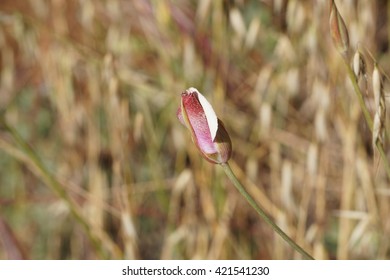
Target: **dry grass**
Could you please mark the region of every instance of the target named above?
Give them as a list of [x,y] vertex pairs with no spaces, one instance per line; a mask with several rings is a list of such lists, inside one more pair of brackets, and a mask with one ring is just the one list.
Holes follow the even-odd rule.
[[[329,32],[329,1],[255,1],[188,1],[60,0],[2,1],[0,5],[0,117],[6,120],[0,127],[0,258],[59,259],[283,259],[300,258],[255,213],[229,183],[222,170],[200,158],[186,131],[175,118],[180,93],[192,85],[207,96],[230,133],[234,149],[231,165],[250,192],[288,234],[317,259],[386,259],[390,257],[389,180],[372,147],[372,136],[364,121],[342,60],[332,44]],[[356,49],[359,42],[376,56],[383,73],[387,73],[389,25],[383,1],[336,1],[349,31],[351,48]],[[373,117],[375,112],[374,97],[371,90],[366,90],[366,101]]]

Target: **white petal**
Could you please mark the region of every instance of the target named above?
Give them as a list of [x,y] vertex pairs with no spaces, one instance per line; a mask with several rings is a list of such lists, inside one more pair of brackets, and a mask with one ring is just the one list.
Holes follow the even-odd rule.
[[218,128],[218,120],[216,114],[211,105],[203,95],[195,88],[189,88],[188,90],[192,92],[197,92],[200,103],[205,113],[209,128],[212,139],[213,140],[215,139]]

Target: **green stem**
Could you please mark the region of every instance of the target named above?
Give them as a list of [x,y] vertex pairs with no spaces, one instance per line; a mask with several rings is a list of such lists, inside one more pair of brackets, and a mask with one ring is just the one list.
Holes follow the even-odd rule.
[[239,181],[233,172],[229,164],[224,162],[221,166],[222,166],[226,174],[233,184],[255,210],[267,224],[269,224],[275,232],[279,234],[290,246],[307,259],[314,260],[314,258],[309,254],[301,247],[296,243],[281,229],[277,226],[265,212],[255,201]]

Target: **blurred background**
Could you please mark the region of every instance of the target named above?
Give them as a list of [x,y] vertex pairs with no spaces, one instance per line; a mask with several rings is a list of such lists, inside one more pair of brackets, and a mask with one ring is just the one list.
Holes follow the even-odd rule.
[[[230,134],[233,144],[232,168],[254,198],[294,240],[317,259],[386,259],[390,257],[389,180],[378,157],[372,148],[370,131],[366,126],[341,57],[333,46],[329,34],[329,1],[267,0],[198,0],[133,0],[0,0],[0,259],[301,259],[298,255],[258,217],[227,179],[221,168],[201,158],[187,130],[175,119],[181,92],[191,86],[199,89],[209,100]],[[384,73],[388,72],[389,6],[386,1],[349,0],[336,2],[349,31],[352,55],[358,46],[371,52],[378,61]],[[366,102],[372,100],[372,91],[366,88]],[[372,73],[366,72],[366,79],[370,81]]]

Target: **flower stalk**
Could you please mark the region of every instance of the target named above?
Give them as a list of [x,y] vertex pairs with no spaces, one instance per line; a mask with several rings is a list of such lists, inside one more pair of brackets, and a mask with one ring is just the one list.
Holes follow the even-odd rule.
[[245,189],[233,172],[228,162],[220,164],[224,170],[224,171],[230,180],[236,188],[248,202],[252,207],[267,224],[271,226],[274,231],[283,239],[296,251],[301,254],[305,258],[310,260],[314,260],[314,258],[295,242],[279,227],[278,227],[266,213],[255,201],[252,197]]

